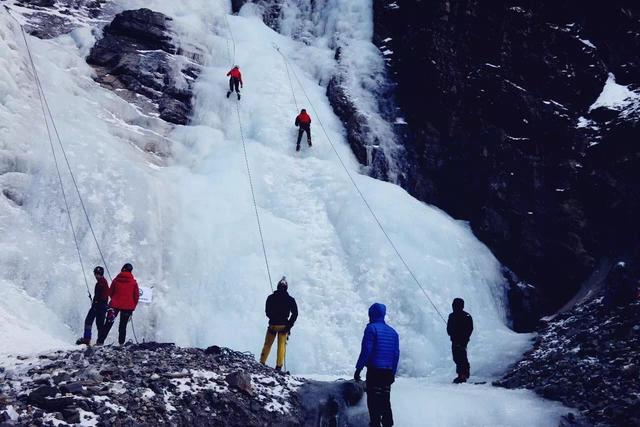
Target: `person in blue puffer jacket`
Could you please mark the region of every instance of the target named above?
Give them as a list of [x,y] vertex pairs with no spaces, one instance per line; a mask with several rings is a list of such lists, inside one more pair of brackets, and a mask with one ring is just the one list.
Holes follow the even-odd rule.
[[361,381],[360,375],[363,368],[367,367],[366,383],[367,395],[367,402],[370,418],[370,426],[393,427],[393,419],[390,398],[391,385],[394,381],[399,359],[399,337],[397,332],[390,326],[385,323],[386,306],[375,302],[369,309],[369,323],[365,329],[360,354],[356,366],[354,377],[355,381]]

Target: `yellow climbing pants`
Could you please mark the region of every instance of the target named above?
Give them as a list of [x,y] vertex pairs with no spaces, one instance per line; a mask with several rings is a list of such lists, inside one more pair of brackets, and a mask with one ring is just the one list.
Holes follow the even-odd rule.
[[269,325],[266,333],[264,345],[261,353],[260,360],[261,364],[266,364],[273,343],[277,335],[278,338],[276,368],[282,368],[285,358],[288,333],[284,332],[286,325]]

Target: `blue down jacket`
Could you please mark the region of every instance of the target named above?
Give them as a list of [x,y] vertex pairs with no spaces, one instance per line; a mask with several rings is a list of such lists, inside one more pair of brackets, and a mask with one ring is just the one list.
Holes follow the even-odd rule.
[[379,303],[374,303],[369,309],[369,316],[370,322],[365,329],[362,341],[361,352],[356,365],[356,369],[360,370],[365,366],[374,368],[387,369],[391,369],[395,375],[397,370],[399,358],[399,337],[396,331],[391,327],[385,323],[386,306]]

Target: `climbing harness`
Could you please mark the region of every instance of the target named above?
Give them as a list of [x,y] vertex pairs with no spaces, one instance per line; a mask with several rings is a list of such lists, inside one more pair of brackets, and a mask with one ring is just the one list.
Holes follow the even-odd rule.
[[[352,174],[346,166],[342,158],[336,148],[324,126],[320,117],[298,76],[294,68],[290,67],[293,75],[315,115],[317,120],[321,127],[325,136],[338,160],[358,194],[393,250],[404,266],[407,271],[415,282],[440,318],[446,323],[446,320],[412,270],[385,229],[377,215],[365,197],[355,180]],[[286,65],[290,62],[276,44],[274,47],[280,53]],[[290,83],[293,91],[293,86],[290,78]],[[286,68],[288,73],[289,67]]]

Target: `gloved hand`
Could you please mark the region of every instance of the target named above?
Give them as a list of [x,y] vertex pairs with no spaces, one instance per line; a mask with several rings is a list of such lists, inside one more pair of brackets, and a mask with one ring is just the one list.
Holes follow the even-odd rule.
[[289,325],[285,326],[285,327],[283,331],[284,332],[288,334],[290,334],[292,326],[293,325]]
[[241,83],[240,87],[243,88],[243,84]]
[[361,380],[361,375],[360,377],[361,371],[360,369],[357,369],[354,374],[354,379],[356,382],[360,382]]

